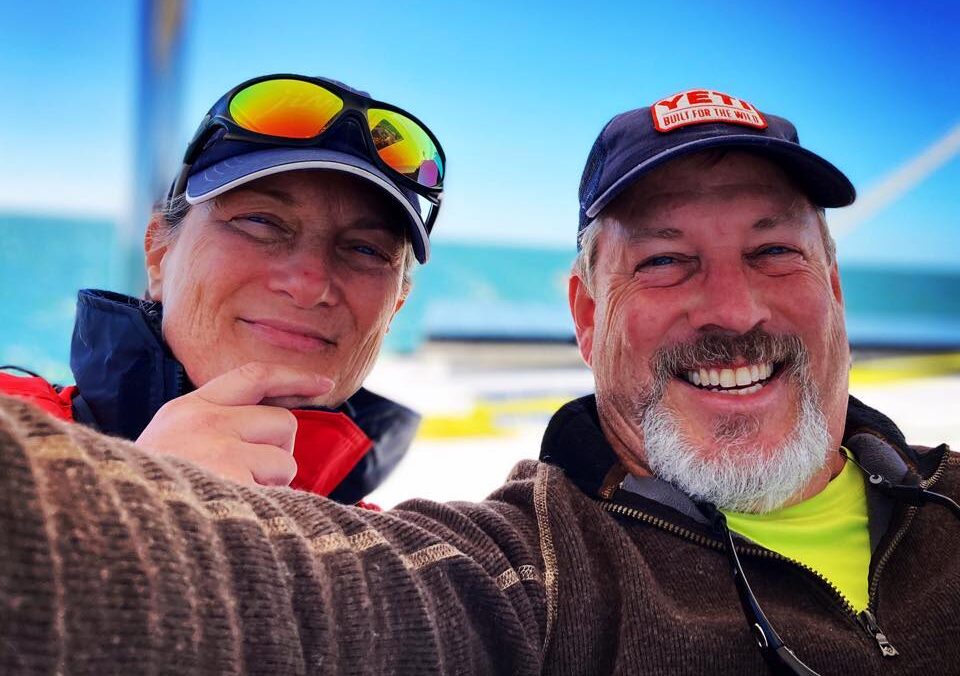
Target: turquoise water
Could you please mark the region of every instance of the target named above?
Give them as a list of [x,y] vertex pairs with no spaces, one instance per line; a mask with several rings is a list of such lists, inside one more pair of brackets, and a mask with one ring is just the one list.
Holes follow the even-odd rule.
[[[567,308],[565,283],[573,251],[555,249],[436,241],[430,263],[417,271],[412,295],[387,336],[387,349],[411,352],[426,338],[464,339],[572,340],[573,331]],[[0,214],[0,363],[22,365],[64,382],[69,380],[68,356],[77,288],[118,288],[119,270],[116,230],[110,221],[54,218]],[[960,270],[900,269],[845,266],[842,273],[850,338],[855,345],[943,348],[960,348]]]
[[117,283],[116,238],[115,225],[109,220],[69,219],[0,214],[0,346],[0,363],[26,367],[63,382],[70,381],[68,358],[77,288],[109,288]]

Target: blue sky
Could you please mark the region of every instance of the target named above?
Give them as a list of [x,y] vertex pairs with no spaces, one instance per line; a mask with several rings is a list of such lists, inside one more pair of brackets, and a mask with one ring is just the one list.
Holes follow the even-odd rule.
[[[572,247],[577,215],[576,191],[586,154],[597,132],[611,115],[693,86],[717,89],[748,100],[764,111],[786,115],[797,124],[803,142],[844,169],[862,193],[960,123],[960,40],[956,39],[960,8],[955,2],[836,3],[580,2],[444,2],[404,0],[360,3],[196,0],[189,5],[180,146],[212,102],[235,83],[261,73],[287,71],[330,75],[408,109],[426,121],[442,140],[448,156],[448,193],[436,236],[449,239],[523,242]],[[8,97],[0,117],[0,210],[127,217],[130,201],[138,3],[0,0],[0,84]],[[960,158],[954,159],[917,187],[839,242],[844,259],[957,267],[960,248]]]

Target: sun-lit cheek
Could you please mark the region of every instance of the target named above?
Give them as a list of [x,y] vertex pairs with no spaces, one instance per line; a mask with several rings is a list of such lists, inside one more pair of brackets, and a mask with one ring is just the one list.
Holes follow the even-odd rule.
[[335,394],[341,399],[345,399],[352,395],[362,384],[379,356],[382,344],[394,314],[401,289],[399,281],[395,284],[391,281],[385,284],[379,284],[367,289],[353,288],[358,294],[353,297],[351,319],[354,339],[349,344],[343,343],[338,350],[339,355],[335,374],[331,374],[337,384]]
[[837,386],[846,390],[849,378],[850,356],[850,348],[846,331],[845,320],[842,310],[835,310],[827,323],[827,344],[829,352],[827,359],[831,365]]
[[349,354],[343,356],[338,369],[338,373],[332,375],[336,383],[336,390],[337,398],[341,401],[350,397],[360,388],[373,366],[379,354],[386,328],[384,327],[366,334],[353,348]]
[[596,324],[593,348],[593,361],[592,365],[598,389],[610,387],[616,388],[618,383],[633,372],[636,360],[626,315],[618,305],[609,302],[609,297],[597,305]]
[[204,359],[200,355],[211,356],[210,350],[211,346],[202,339],[205,334],[201,317],[204,315],[202,282],[176,289],[170,296],[171,300],[169,306],[165,305],[163,327],[164,338],[176,358],[183,364],[191,380],[197,384],[207,379],[202,375]]
[[[225,334],[229,327],[218,325],[218,316],[227,299],[218,296],[216,288],[224,273],[221,266],[210,264],[199,255],[184,261],[176,276],[169,278],[169,293],[165,295],[163,330],[164,338],[174,355],[183,365],[191,381],[198,386],[203,384],[235,364],[230,360],[236,361],[233,337]],[[193,254],[202,254],[204,249],[200,248]]]
[[627,298],[621,298],[619,302],[608,303],[605,308],[603,320],[604,330],[608,343],[620,352],[619,356],[626,358],[643,350],[649,334],[654,325],[655,318],[649,317],[645,308],[637,302],[632,302]]

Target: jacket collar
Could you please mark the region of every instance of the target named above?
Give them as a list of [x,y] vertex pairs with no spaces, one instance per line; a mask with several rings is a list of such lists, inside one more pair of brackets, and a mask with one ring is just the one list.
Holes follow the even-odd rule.
[[566,474],[583,492],[592,497],[599,496],[608,475],[619,463],[615,453],[602,432],[597,411],[595,395],[588,395],[565,404],[552,417],[543,436],[540,455],[540,461],[560,467]]
[[91,425],[103,432],[135,440],[164,403],[193,389],[182,367],[161,339],[160,326],[162,311],[160,304],[106,291],[81,290],[78,295],[76,318],[72,341],[70,363],[80,394],[74,398],[74,415],[77,420]]

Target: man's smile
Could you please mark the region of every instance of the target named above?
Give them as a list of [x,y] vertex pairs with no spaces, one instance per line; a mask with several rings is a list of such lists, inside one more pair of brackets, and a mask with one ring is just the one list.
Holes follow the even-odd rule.
[[666,391],[675,404],[684,408],[688,414],[696,417],[696,410],[708,415],[746,413],[770,415],[787,401],[792,401],[791,374],[793,370],[790,359],[782,361],[749,362],[741,356],[731,362],[684,366],[671,374],[670,382],[678,383],[675,387],[671,387]]
[[773,362],[763,362],[743,365],[716,365],[686,371],[682,377],[695,387],[712,392],[737,395],[744,395],[759,391],[771,380],[778,368]]

